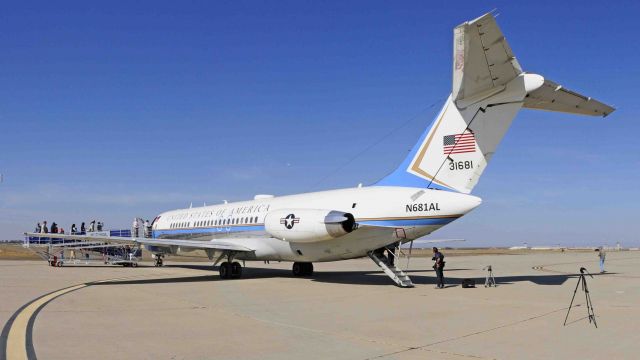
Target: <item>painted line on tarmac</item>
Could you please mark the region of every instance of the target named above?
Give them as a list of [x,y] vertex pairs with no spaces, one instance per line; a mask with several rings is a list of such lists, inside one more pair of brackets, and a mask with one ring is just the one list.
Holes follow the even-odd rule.
[[135,276],[131,277],[115,278],[84,283],[71,286],[45,294],[25,304],[16,311],[7,322],[3,328],[0,338],[0,360],[30,360],[37,359],[33,342],[33,327],[36,318],[41,309],[53,300],[61,296],[96,284],[140,278],[142,276]]
[[33,346],[32,335],[33,324],[38,313],[47,303],[56,298],[67,293],[78,290],[87,286],[87,284],[79,284],[52,292],[44,295],[24,305],[17,311],[12,316],[3,329],[2,336],[4,358],[8,360],[19,359],[36,359],[35,350]]

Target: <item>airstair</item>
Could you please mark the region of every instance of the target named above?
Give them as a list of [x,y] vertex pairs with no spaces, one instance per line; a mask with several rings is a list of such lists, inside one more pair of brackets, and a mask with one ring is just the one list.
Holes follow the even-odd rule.
[[[415,287],[408,275],[401,269],[396,265],[392,266],[388,265],[384,258],[380,258],[375,252],[371,251],[367,254],[385,273],[388,277],[392,279],[399,287],[408,288]],[[396,259],[395,263],[397,264],[399,261],[398,255],[394,255]]]

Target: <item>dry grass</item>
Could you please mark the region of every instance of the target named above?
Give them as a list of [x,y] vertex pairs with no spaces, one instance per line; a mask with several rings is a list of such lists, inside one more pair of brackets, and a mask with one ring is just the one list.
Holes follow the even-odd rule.
[[24,247],[20,244],[0,244],[0,259],[5,260],[39,260],[40,258],[34,253],[30,250]]

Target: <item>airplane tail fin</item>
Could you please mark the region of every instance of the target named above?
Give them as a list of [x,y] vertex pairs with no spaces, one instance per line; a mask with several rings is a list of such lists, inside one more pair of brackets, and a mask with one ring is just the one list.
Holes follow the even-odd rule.
[[521,67],[496,22],[493,14],[489,13],[474,20],[461,24],[454,29],[453,77],[452,92],[439,114],[413,148],[409,155],[395,171],[379,181],[377,185],[428,187],[470,193],[477,183],[517,113],[522,108],[555,111],[585,115],[606,116],[616,109],[591,98],[576,93],[538,75],[523,72]]

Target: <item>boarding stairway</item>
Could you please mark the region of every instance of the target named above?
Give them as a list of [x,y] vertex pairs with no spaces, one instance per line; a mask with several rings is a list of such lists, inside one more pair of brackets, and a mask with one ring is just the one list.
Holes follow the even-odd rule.
[[[386,261],[378,256],[373,251],[369,251],[368,255],[385,273],[388,277],[392,279],[399,287],[408,288],[415,287],[408,275],[396,265],[392,266],[388,265]],[[399,260],[397,255],[393,255],[397,258],[395,262],[397,264]]]
[[[25,236],[23,247],[27,248],[44,260],[51,264],[52,259],[55,259],[55,266],[61,266],[65,263],[79,264],[100,263],[116,265],[137,266],[137,262],[141,255],[141,249],[137,246],[131,247],[120,244],[110,244],[102,241],[78,240],[61,239],[49,237],[46,233],[41,236]],[[110,237],[131,237],[132,231],[128,229],[124,230],[108,230],[95,232],[81,233],[77,233],[77,235],[86,235],[91,236],[92,234]],[[79,256],[76,258],[76,251]]]

